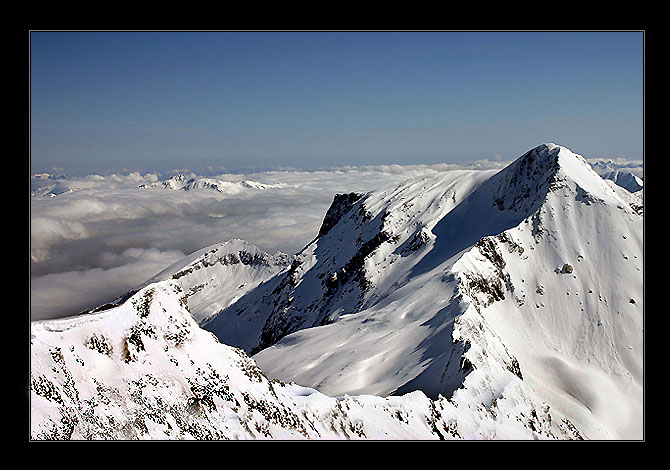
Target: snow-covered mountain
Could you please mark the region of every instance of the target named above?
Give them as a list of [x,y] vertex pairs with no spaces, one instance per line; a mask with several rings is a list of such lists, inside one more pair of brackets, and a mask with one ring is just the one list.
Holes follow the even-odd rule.
[[485,409],[470,409],[442,398],[434,402],[418,391],[399,397],[357,396],[329,397],[313,389],[268,378],[242,350],[219,343],[212,334],[198,327],[187,309],[184,292],[174,280],[167,280],[150,285],[139,291],[121,306],[94,314],[57,320],[34,322],[31,326],[31,438],[40,440],[85,439],[473,439],[491,438],[512,439],[580,439],[579,433],[568,420],[553,421],[548,408],[538,409],[523,396],[511,392],[496,405],[497,415]]
[[385,190],[336,196],[315,239],[296,255],[268,255],[239,240],[202,250],[162,273],[106,310],[68,319],[32,323],[31,347],[32,438],[445,438],[551,438],[642,439],[643,304],[642,273],[642,200],[598,175],[582,157],[551,143],[532,149],[502,171],[455,171],[417,178]]
[[614,181],[618,185],[626,189],[630,192],[635,194],[641,198],[643,197],[643,167],[641,162],[618,159],[614,160],[600,159],[593,159],[590,163],[595,172],[605,179]]
[[618,185],[626,189],[632,193],[638,193],[639,191],[641,197],[641,192],[643,188],[643,180],[629,172],[614,170],[601,175],[603,178],[612,180]]
[[291,257],[281,252],[271,255],[263,251],[243,240],[235,239],[202,249],[186,257],[181,261],[167,268],[147,281],[144,286],[168,279],[174,279],[185,293],[191,315],[200,324],[235,302],[249,291],[288,267],[291,262]]
[[224,342],[246,349],[268,375],[316,388],[327,394],[400,394],[419,389],[433,397],[473,392],[491,401],[502,396],[506,385],[518,381],[526,388],[540,391],[545,401],[569,416],[583,433],[592,438],[632,437],[641,436],[642,372],[642,200],[598,176],[583,158],[562,147],[548,144],[534,148],[501,172],[454,172],[413,180],[386,191],[336,198],[328,217],[326,229],[298,255],[291,268],[252,291],[203,326]]
[[75,191],[76,189],[62,180],[55,180],[54,182],[48,181],[46,183],[42,180],[38,180],[36,185],[31,185],[31,197],[55,197],[59,195]]
[[285,183],[267,184],[249,180],[231,182],[212,178],[189,178],[181,173],[166,180],[149,184],[142,184],[138,186],[141,188],[152,188],[156,187],[174,190],[189,190],[207,188],[216,190],[223,193],[232,194],[237,194],[245,190],[250,189],[261,190],[275,188],[283,188],[287,186]]
[[184,292],[184,299],[188,301],[189,311],[192,317],[199,323],[203,323],[240,298],[249,291],[280,272],[291,264],[291,256],[281,252],[271,255],[243,240],[235,239],[201,249],[185,257],[152,277],[136,288],[125,293],[109,303],[81,313],[84,314],[95,313],[121,305],[142,288],[161,281],[172,279]]

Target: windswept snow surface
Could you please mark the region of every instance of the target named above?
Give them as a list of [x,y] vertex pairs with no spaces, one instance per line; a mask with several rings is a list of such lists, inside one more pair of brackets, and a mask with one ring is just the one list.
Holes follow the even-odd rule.
[[[554,144],[542,144],[500,171],[462,170],[414,178],[396,186],[369,193],[349,193],[336,196],[315,239],[294,256],[264,254],[240,240],[204,249],[165,271],[135,293],[103,312],[66,319],[31,323],[31,436],[36,439],[65,438],[189,438],[534,439],[643,439],[643,200],[612,182],[601,178],[582,157]],[[232,257],[264,261],[229,263]]]

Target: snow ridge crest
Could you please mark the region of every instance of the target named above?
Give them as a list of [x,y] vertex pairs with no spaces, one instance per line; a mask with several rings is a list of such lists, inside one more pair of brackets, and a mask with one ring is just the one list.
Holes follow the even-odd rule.
[[501,211],[523,212],[529,214],[535,211],[544,200],[548,193],[565,187],[568,180],[597,194],[600,199],[607,198],[611,191],[603,183],[602,179],[582,156],[574,153],[567,148],[553,143],[543,143],[527,152],[507,167],[491,178],[493,201],[494,206]]

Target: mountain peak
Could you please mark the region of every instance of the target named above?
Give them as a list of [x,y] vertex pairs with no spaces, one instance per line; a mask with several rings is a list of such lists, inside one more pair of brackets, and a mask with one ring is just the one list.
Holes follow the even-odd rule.
[[563,148],[552,143],[540,145],[528,151],[507,167],[491,178],[494,196],[493,203],[501,211],[509,210],[516,212],[523,210],[527,212],[529,207],[535,206],[539,199],[543,199],[547,192],[551,187],[560,168],[559,161],[559,154]]
[[577,163],[581,164],[586,168],[591,168],[590,164],[580,155],[573,152],[568,148],[551,142],[547,142],[539,145],[530,150],[520,157],[518,160],[526,159],[530,157],[531,160],[538,159],[538,164],[550,163],[558,162],[560,167],[564,164]]
[[574,153],[566,147],[551,143],[543,143],[528,151],[507,167],[494,176],[490,181],[494,205],[501,211],[524,212],[528,214],[538,207],[550,191],[555,191],[565,186],[566,181],[570,181],[582,190],[595,195],[601,199],[611,199],[612,191],[609,187],[582,156]]

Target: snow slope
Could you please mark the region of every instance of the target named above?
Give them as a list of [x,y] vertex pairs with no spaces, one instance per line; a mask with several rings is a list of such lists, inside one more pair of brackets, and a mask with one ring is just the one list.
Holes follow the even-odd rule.
[[201,249],[162,271],[147,281],[144,286],[167,279],[174,279],[186,293],[190,311],[197,323],[202,323],[236,301],[249,291],[288,267],[291,261],[290,256],[280,252],[270,255],[243,240],[236,239]]
[[522,439],[581,438],[569,421],[553,422],[549,409],[535,409],[534,404],[513,391],[496,406],[497,414],[484,409],[470,409],[442,399],[432,401],[419,391],[400,397],[350,396],[335,398],[327,396],[313,389],[269,379],[243,351],[219,343],[212,334],[199,328],[186,308],[183,291],[175,281],[167,280],[145,287],[120,306],[98,313],[65,319],[35,322],[31,326],[31,369],[30,386],[31,408],[31,438],[36,440],[141,439],[459,439]]
[[185,298],[188,303],[190,312],[197,323],[203,323],[236,301],[249,291],[288,267],[291,262],[291,257],[281,252],[271,255],[243,240],[233,239],[222,243],[208,246],[189,255],[165,269],[130,291],[125,293],[109,303],[82,313],[94,313],[118,306],[139,290],[154,283],[170,279],[174,280],[185,293]]
[[642,284],[642,209],[633,196],[600,178],[582,157],[552,143],[531,150],[501,172],[458,172],[410,181],[395,188],[359,197],[330,228],[299,254],[291,269],[269,280],[203,325],[222,341],[246,349],[268,375],[312,387],[330,395],[407,393],[419,389],[431,397],[465,395],[488,404],[502,397],[506,386],[516,382],[526,393],[537,392],[543,402],[564,414],[589,438],[640,438],[642,434],[643,297]]
[[[365,195],[353,193],[336,196],[324,219],[324,223],[316,239],[295,256],[290,268],[252,291],[229,308],[224,310],[203,326],[216,334],[222,342],[236,345],[251,353],[273,344],[284,336],[297,330],[332,323],[339,318],[358,311],[380,299],[393,295],[409,274],[411,267],[422,254],[433,225],[480,183],[492,175],[495,171],[453,171],[440,176],[420,177],[392,188]],[[239,328],[230,325],[239,318]]]

